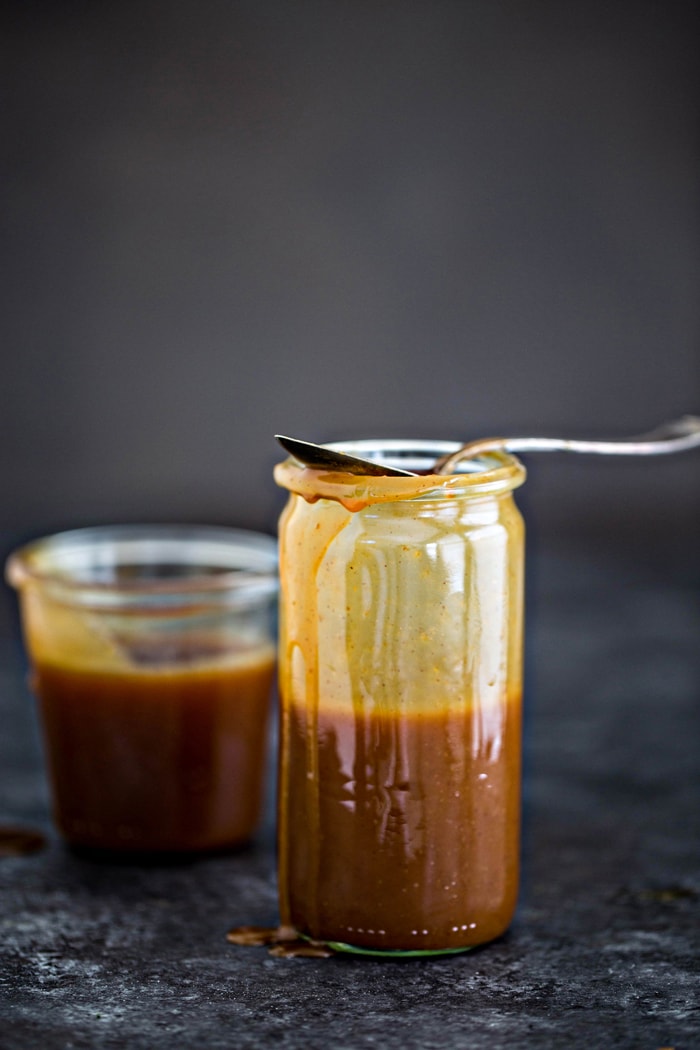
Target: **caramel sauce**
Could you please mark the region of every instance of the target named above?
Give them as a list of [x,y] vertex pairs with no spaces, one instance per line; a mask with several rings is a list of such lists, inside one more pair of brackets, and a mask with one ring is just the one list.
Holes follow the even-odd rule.
[[45,847],[46,841],[42,833],[30,829],[11,826],[0,826],[0,857],[15,857],[27,855],[37,852]]
[[364,712],[359,704],[354,715],[320,706],[312,723],[304,708],[290,704],[284,722],[286,761],[285,789],[280,799],[280,824],[288,832],[280,837],[280,879],[283,884],[283,920],[314,940],[344,943],[371,949],[404,950],[446,950],[483,943],[502,934],[512,918],[517,898],[520,803],[520,697],[511,695],[487,715],[478,702],[418,714]]
[[189,652],[179,652],[177,662],[167,662],[169,654],[150,647],[134,648],[130,662],[116,671],[36,659],[33,684],[41,706],[57,823],[65,837],[75,845],[123,851],[180,851],[221,849],[249,839],[260,813],[269,695],[274,666],[272,646],[228,657],[206,642]]
[[323,944],[300,938],[296,930],[287,926],[281,926],[272,928],[255,926],[242,926],[231,929],[226,936],[227,942],[241,946],[267,946],[269,954],[274,957],[283,958],[307,957],[314,958],[328,958],[335,954],[330,948]]

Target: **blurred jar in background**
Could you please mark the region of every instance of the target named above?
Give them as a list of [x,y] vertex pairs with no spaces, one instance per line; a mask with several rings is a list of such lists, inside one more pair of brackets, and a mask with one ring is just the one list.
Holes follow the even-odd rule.
[[265,777],[266,736],[275,659],[273,617],[277,590],[276,545],[272,538],[242,530],[200,526],[118,526],[76,530],[41,539],[11,554],[6,567],[7,579],[18,590],[24,636],[30,659],[32,687],[38,699],[57,827],[73,845],[123,851],[151,852],[223,849],[248,840],[258,824]]

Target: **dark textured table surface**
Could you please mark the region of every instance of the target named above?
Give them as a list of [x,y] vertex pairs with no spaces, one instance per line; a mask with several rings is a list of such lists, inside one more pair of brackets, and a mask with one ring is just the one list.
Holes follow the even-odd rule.
[[243,852],[176,865],[105,864],[78,858],[63,846],[51,829],[38,733],[18,642],[8,631],[0,643],[0,821],[42,829],[48,847],[29,856],[0,858],[0,1048],[251,1047],[269,1042],[284,1047],[509,1048],[542,1047],[691,1048],[700,1046],[700,613],[697,581],[667,568],[649,568],[642,557],[613,558],[588,547],[575,558],[548,555],[530,561],[524,842],[521,902],[514,926],[503,940],[462,956],[395,962],[338,956],[327,960],[270,958],[265,949],[228,945],[225,931],[236,923],[274,924],[276,917],[272,808],[256,844]]

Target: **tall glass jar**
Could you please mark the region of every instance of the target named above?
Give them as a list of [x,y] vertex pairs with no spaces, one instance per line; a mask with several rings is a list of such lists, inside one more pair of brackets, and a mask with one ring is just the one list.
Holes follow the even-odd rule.
[[460,466],[460,473],[445,477],[428,473],[437,457],[458,447],[448,442],[365,442],[334,446],[356,455],[401,465],[421,473],[416,478],[355,476],[305,469],[291,459],[275,468],[276,481],[292,493],[280,522],[280,648],[279,885],[281,918],[304,936],[347,950],[369,953],[427,954],[463,950],[503,934],[514,913],[518,887],[521,755],[523,524],[511,494],[525,479],[524,467],[512,456],[494,452]]

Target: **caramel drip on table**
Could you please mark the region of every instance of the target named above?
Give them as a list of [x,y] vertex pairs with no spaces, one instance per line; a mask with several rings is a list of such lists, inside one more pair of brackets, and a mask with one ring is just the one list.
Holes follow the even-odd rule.
[[28,855],[43,849],[46,844],[44,835],[34,830],[17,827],[3,826],[0,830],[0,857],[14,857]]
[[254,926],[242,926],[231,929],[226,936],[227,942],[241,946],[267,946],[270,956],[281,958],[308,957],[313,958],[328,958],[336,953],[324,944],[299,938],[297,931],[292,927],[282,925],[274,928]]

